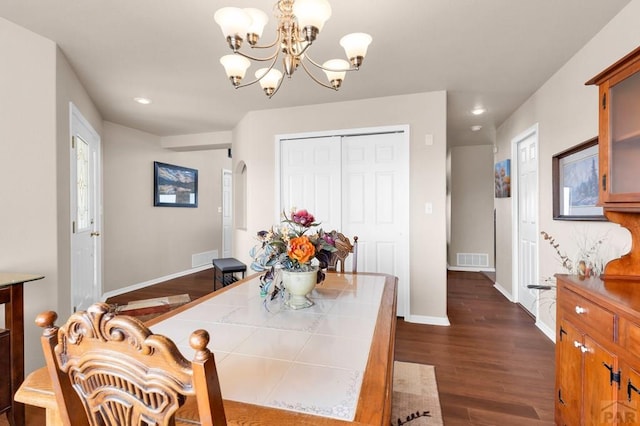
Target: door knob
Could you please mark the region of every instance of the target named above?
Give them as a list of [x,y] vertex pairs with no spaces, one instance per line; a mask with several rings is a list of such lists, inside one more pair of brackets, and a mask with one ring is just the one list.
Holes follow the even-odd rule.
[[100,233],[98,232],[91,232],[90,235],[91,237],[95,237],[100,236]]

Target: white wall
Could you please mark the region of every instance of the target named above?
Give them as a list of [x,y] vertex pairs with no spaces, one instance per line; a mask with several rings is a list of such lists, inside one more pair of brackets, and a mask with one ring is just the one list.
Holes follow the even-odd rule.
[[[309,132],[410,124],[410,217],[411,313],[418,322],[441,321],[446,317],[446,92],[433,92],[409,95],[272,110],[249,112],[234,129],[233,150],[234,171],[239,161],[243,161],[247,167],[247,230],[236,229],[234,256],[249,264],[248,250],[255,244],[254,233],[276,222],[274,205],[275,183],[274,152],[276,135]],[[425,216],[425,202],[433,203],[433,214]],[[433,134],[434,143],[430,147],[425,144],[425,134]]]
[[2,62],[0,69],[0,169],[3,183],[0,187],[0,271],[31,273],[45,275],[45,279],[24,285],[25,324],[25,363],[27,372],[42,364],[42,351],[39,345],[40,330],[33,321],[39,312],[57,308],[58,267],[57,246],[56,136],[56,112],[55,108],[56,78],[55,72],[56,46],[50,41],[0,18],[0,55]]
[[[539,123],[539,230],[552,234],[561,245],[561,249],[571,256],[575,253],[580,242],[586,238],[592,240],[602,237],[606,238],[606,249],[602,255],[609,258],[620,255],[629,245],[629,236],[627,231],[614,224],[598,222],[572,222],[552,220],[552,199],[551,158],[555,154],[596,136],[598,132],[598,87],[583,85],[586,81],[640,45],[640,27],[637,20],[640,15],[640,0],[633,0],[616,17],[557,72],[497,130],[498,153],[494,161],[510,157],[512,139],[533,125]],[[495,201],[498,222],[496,278],[499,285],[508,290],[515,291],[511,265],[512,242],[511,217],[513,213],[509,198]],[[548,277],[558,272],[564,272],[558,263],[553,249],[544,240],[539,239],[540,278]],[[554,308],[546,301],[542,302],[539,321],[551,330],[555,328]]]
[[452,267],[460,266],[457,262],[457,253],[481,253],[489,255],[489,266],[483,269],[487,270],[494,267],[493,222],[494,196],[493,145],[481,145],[479,146],[464,146],[454,147],[450,149],[451,165],[451,180],[450,184],[451,198],[451,234],[448,252],[448,264]]
[[73,102],[98,134],[102,135],[102,118],[68,61],[59,48],[56,48],[56,118],[57,156],[56,160],[57,174],[57,202],[58,224],[58,275],[59,279],[58,292],[58,312],[61,317],[72,312],[71,303],[71,261],[70,257],[71,249],[70,193],[71,189],[70,174],[70,108],[69,103]]
[[[172,274],[188,271],[192,268],[191,255],[217,249],[221,254],[221,214],[217,211],[221,204],[221,176],[223,168],[230,169],[231,163],[226,149],[176,152],[162,148],[158,136],[105,121],[103,134],[104,238],[104,292],[110,292]],[[198,170],[198,208],[153,207],[153,161],[173,164]]]

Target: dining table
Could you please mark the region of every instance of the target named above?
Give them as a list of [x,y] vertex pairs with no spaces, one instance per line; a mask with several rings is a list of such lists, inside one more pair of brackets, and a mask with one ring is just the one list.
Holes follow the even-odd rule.
[[[187,359],[192,359],[194,352],[187,342],[192,331],[205,328],[210,334],[209,348],[214,352],[227,421],[231,425],[390,425],[396,319],[397,278],[391,275],[376,273],[343,273],[329,272],[308,296],[314,305],[303,309],[292,309],[286,303],[286,294],[265,295],[257,273],[145,322],[152,332],[169,337]],[[23,403],[45,408],[47,426],[62,425],[47,369],[43,367],[29,374],[16,394],[15,399]],[[194,398],[187,398],[187,402],[176,413],[177,424],[200,424]]]

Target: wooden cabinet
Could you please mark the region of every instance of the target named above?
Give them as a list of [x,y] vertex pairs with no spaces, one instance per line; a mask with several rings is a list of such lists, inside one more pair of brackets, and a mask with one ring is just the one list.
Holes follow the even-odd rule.
[[599,204],[603,206],[605,216],[612,222],[617,223],[630,230],[632,236],[631,251],[619,259],[609,262],[605,268],[604,275],[610,277],[634,277],[640,281],[640,166],[640,100],[640,46],[587,82],[588,85],[598,85],[599,89],[598,107],[599,111]]
[[632,239],[630,253],[608,263],[601,278],[581,278],[577,276],[557,275],[556,386],[555,416],[557,425],[575,426],[640,424],[640,47],[586,83],[599,85],[599,201],[608,220],[629,229]]
[[636,281],[621,280],[581,279],[576,276],[558,275],[556,350],[556,424],[565,426],[592,425],[640,424],[640,343],[640,287]]
[[600,202],[606,209],[625,211],[640,211],[640,140],[640,47],[586,83],[599,85],[599,154]]

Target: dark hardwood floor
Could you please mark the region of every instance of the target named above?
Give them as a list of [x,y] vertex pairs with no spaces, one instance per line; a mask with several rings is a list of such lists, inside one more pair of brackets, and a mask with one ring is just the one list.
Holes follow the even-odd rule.
[[534,320],[519,306],[508,301],[493,287],[493,283],[484,274],[464,272],[448,272],[448,315],[451,327],[432,326],[413,324],[399,320],[396,335],[396,360],[430,364],[435,366],[444,419],[447,426],[470,425],[516,425],[520,426],[537,425],[553,425],[554,393],[554,345],[534,324]]
[[[554,363],[554,344],[535,327],[533,319],[518,306],[508,301],[494,288],[490,278],[480,273],[448,272],[448,316],[451,323],[449,327],[423,325],[405,322],[400,318],[397,326],[395,356],[397,360],[435,365],[445,425],[508,426],[553,425]],[[187,293],[193,301],[213,290],[213,269],[204,271],[110,298],[109,303],[125,304],[131,301]],[[34,412],[30,417],[29,425],[38,425],[43,417],[41,412]],[[0,414],[0,425],[6,420]]]

